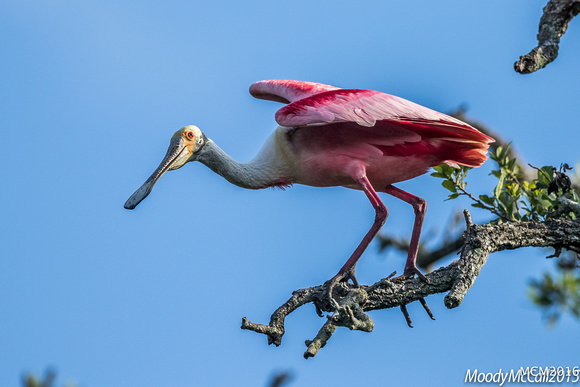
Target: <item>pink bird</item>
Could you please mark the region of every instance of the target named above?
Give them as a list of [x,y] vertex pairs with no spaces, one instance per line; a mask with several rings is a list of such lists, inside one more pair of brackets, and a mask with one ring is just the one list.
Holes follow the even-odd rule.
[[229,156],[195,126],[185,126],[173,135],[166,156],[152,175],[125,203],[125,208],[133,209],[147,196],[160,176],[167,171],[179,168],[189,161],[199,161],[235,185],[250,189],[260,189],[270,187],[287,187],[295,183],[317,187],[340,186],[364,191],[376,213],[374,223],[345,264],[329,282],[329,294],[337,282],[350,279],[358,286],[354,268],[362,254],[387,219],[388,211],[376,192],[387,193],[412,205],[416,214],[404,273],[405,277],[427,278],[416,268],[416,259],[426,207],[425,200],[395,187],[394,183],[411,179],[425,173],[432,167],[445,163],[452,166],[463,165],[478,168],[487,158],[487,149],[494,140],[464,122],[398,97],[371,90],[344,89],[317,83],[286,80],[265,80],[253,84],[249,91],[254,97],[288,104],[276,112],[275,118],[279,126],[266,142],[256,157],[247,163],[239,163]]

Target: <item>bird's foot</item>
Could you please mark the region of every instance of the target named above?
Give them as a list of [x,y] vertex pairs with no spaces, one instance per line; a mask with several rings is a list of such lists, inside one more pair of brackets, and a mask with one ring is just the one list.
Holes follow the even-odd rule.
[[[400,276],[393,279],[401,282],[407,279],[412,279],[416,274],[419,279],[427,284],[430,284],[430,282],[426,277],[416,266],[417,265],[413,265],[405,268],[404,273]],[[413,327],[411,318],[407,310],[406,305],[401,305],[400,308],[404,316],[408,326],[411,328]],[[420,298],[419,300],[422,306],[431,319],[435,320],[434,316],[426,302],[424,298]]]
[[327,286],[327,293],[329,301],[332,306],[336,307],[339,305],[336,301],[333,296],[333,290],[336,285],[341,282],[346,282],[350,279],[355,286],[358,287],[360,286],[357,279],[356,279],[354,267],[344,272],[342,270],[337,273],[334,277],[327,281],[326,281],[325,285]]
[[[401,311],[403,314],[407,323],[410,328],[413,328],[411,318],[407,310],[406,305],[401,305],[400,307]],[[435,320],[434,316],[431,311],[424,298],[420,298],[419,300],[424,309],[432,320]]]
[[427,278],[416,266],[417,265],[413,265],[408,267],[406,265],[403,275],[402,274],[403,279],[410,279],[414,277],[416,275],[422,281],[428,284],[430,284],[430,282]]

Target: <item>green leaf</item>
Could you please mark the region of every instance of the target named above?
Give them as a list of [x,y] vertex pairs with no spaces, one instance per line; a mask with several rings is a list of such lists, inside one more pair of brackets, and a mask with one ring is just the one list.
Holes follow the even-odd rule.
[[497,203],[501,213],[505,215],[507,212],[507,208],[505,204],[502,200],[498,200]]
[[538,178],[538,183],[542,185],[543,187],[541,188],[546,188],[549,186],[553,179],[553,174],[554,168],[551,166],[543,166],[540,170],[539,169],[537,174]]
[[433,168],[438,173],[442,175],[443,176],[438,176],[440,177],[451,178],[456,170],[456,169],[446,164],[442,164]]
[[496,148],[496,152],[490,151],[489,153],[492,160],[497,162],[498,160],[498,155],[500,151],[501,153],[502,148],[501,146]]
[[501,195],[505,178],[507,174],[505,170],[503,168],[499,177],[498,182],[494,190],[494,196],[499,199],[500,195]]
[[456,193],[456,188],[453,182],[449,180],[445,180],[442,182],[442,186],[450,191],[454,193]]
[[496,199],[487,195],[480,195],[479,198],[482,201],[486,204],[490,206],[494,206],[495,200]]
[[504,148],[498,148],[498,158],[502,163],[504,165],[506,164],[508,152],[511,145],[511,143],[510,143]]

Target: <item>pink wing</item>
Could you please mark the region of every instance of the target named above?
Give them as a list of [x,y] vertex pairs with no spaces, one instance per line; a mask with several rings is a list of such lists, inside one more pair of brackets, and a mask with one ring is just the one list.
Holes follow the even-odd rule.
[[249,91],[254,97],[262,99],[285,103],[291,103],[314,95],[333,90],[339,90],[339,88],[333,86],[312,82],[285,80],[263,80],[255,83],[251,85]]
[[361,126],[372,127],[377,121],[384,120],[430,122],[436,124],[456,126],[468,129],[474,128],[457,119],[395,96],[371,90],[345,89],[339,89],[310,96],[294,102],[278,110],[275,118],[280,125],[292,127],[297,126],[303,126],[322,125],[341,122],[354,122]]
[[[290,103],[277,111],[275,117],[278,124],[288,127],[314,127],[340,123],[344,125],[330,126],[336,128],[335,140],[329,140],[328,134],[325,141],[338,141],[337,137],[344,138],[353,145],[356,143],[367,148],[371,147],[385,155],[396,156],[421,156],[434,155],[442,162],[446,162],[452,165],[459,164],[470,166],[480,166],[487,158],[487,148],[494,140],[462,121],[398,97],[371,90],[341,89],[330,86],[307,82],[289,81],[262,81],[251,86],[252,94],[261,98]],[[345,129],[347,133],[341,134]]]

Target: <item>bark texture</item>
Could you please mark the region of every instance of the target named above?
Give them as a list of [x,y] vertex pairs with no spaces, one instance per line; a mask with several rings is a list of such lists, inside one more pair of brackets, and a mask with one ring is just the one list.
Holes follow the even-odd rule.
[[544,67],[555,59],[558,54],[560,39],[566,31],[569,23],[580,11],[580,0],[550,0],[544,8],[544,12],[539,25],[539,32],[537,36],[538,46],[529,53],[520,57],[519,61],[515,62],[514,67],[516,71],[522,74],[528,74],[536,71]]
[[268,325],[254,323],[243,317],[242,328],[264,334],[268,337],[268,344],[280,345],[284,332],[284,320],[293,311],[306,304],[313,303],[319,315],[323,317],[323,312],[329,312],[325,322],[314,339],[306,341],[307,349],[304,355],[306,358],[315,356],[331,337],[337,327],[343,326],[353,330],[372,331],[374,327],[373,321],[365,312],[396,307],[400,307],[411,325],[405,306],[413,301],[420,301],[430,314],[423,298],[433,294],[447,292],[444,302],[447,308],[455,308],[461,304],[467,292],[472,286],[491,253],[504,250],[511,250],[523,247],[554,247],[557,251],[563,248],[576,251],[580,248],[580,222],[568,220],[548,220],[544,222],[515,222],[500,224],[473,225],[468,211],[464,210],[467,225],[460,258],[449,265],[427,274],[428,283],[415,279],[393,278],[394,273],[370,286],[363,285],[359,288],[347,283],[338,284],[333,291],[334,299],[329,298],[327,284],[293,291],[291,298],[277,309],[272,315]]

